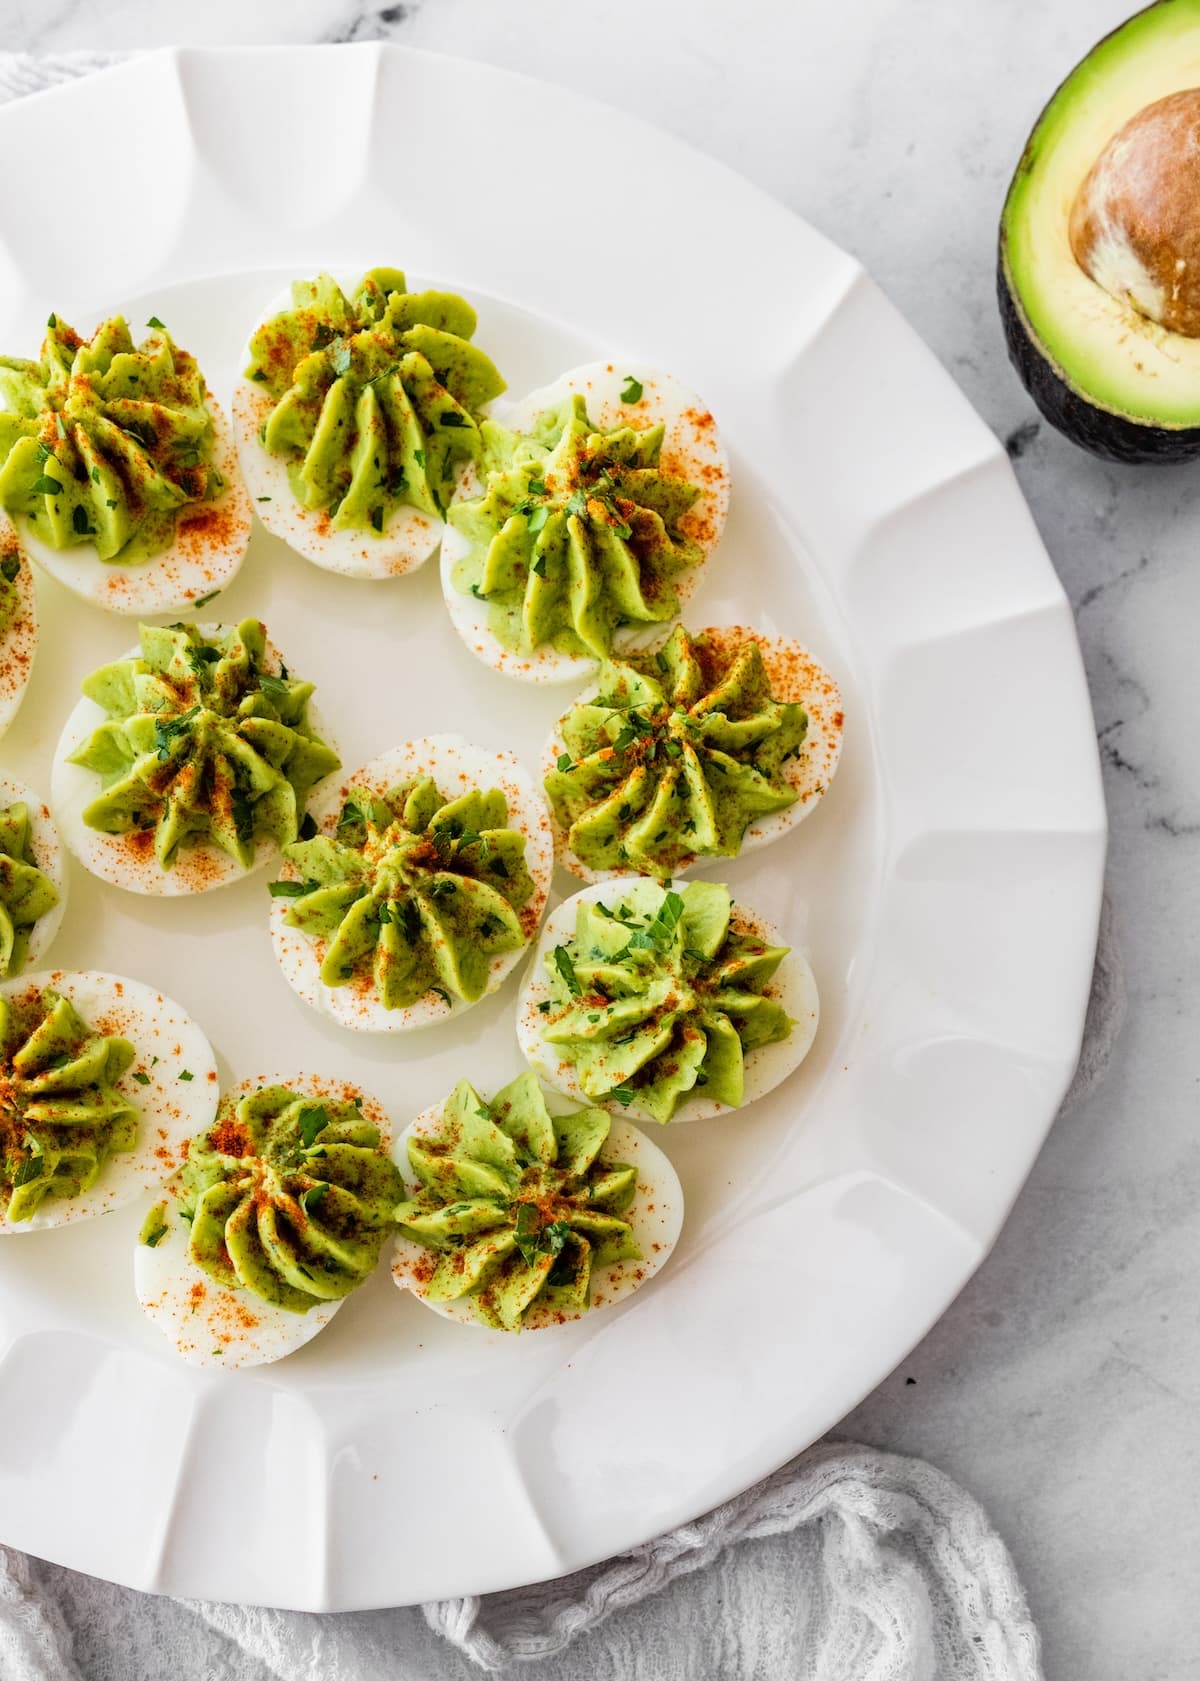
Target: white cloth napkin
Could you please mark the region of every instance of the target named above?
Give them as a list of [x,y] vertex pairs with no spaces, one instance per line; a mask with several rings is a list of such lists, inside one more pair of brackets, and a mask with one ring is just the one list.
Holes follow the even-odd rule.
[[[925,1463],[850,1444],[828,1442],[816,1446],[750,1491],[696,1521],[613,1560],[560,1580],[491,1597],[438,1601],[422,1607],[427,1625],[483,1670],[499,1672],[518,1662],[552,1658],[585,1632],[714,1562],[730,1547],[764,1537],[790,1535],[787,1605],[761,1605],[761,1616],[787,1625],[787,1652],[803,1652],[801,1673],[811,1681],[1042,1681],[1038,1641],[1009,1553],[978,1504],[951,1480]],[[75,1627],[110,1634],[109,1651],[131,1651],[130,1619],[155,1620],[154,1636],[141,1650],[176,1681],[404,1681],[430,1678],[430,1654],[417,1649],[411,1610],[321,1616],[231,1605],[163,1601],[48,1567],[0,1546],[0,1681],[86,1681],[59,1598],[70,1599]],[[1086,1095],[1102,1076],[1124,1016],[1124,994],[1110,915],[1106,907],[1083,1054],[1067,1106]],[[42,58],[0,53],[0,101],[19,97],[112,63],[111,54],[73,54]],[[655,1639],[653,1627],[640,1635],[636,1672],[669,1681],[691,1681],[694,1654]],[[753,1673],[774,1676],[766,1637]],[[121,1681],[141,1673],[132,1657]]]

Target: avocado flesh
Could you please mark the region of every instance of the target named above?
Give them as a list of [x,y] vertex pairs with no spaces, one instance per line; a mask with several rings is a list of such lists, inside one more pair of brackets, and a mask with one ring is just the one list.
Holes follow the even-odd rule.
[[[1001,290],[1013,359],[1045,413],[1084,445],[1121,459],[1152,459],[1200,452],[1200,437],[1162,444],[1106,426],[1104,415],[1120,417],[1142,430],[1184,431],[1200,427],[1200,341],[1163,329],[1105,291],[1078,266],[1069,243],[1069,218],[1078,189],[1109,140],[1139,111],[1170,94],[1200,86],[1200,0],[1161,0],[1102,41],[1067,78],[1041,116],[1019,165],[1003,213],[1001,237]],[[1051,366],[1048,370],[1029,365],[1037,349]],[[1055,377],[1069,389],[1065,394],[1051,389]],[[1102,411],[1093,417],[1081,413],[1081,406]]]

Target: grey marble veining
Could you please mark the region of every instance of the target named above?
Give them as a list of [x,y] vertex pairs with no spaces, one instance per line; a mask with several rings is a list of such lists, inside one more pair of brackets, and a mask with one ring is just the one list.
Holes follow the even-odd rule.
[[[1169,1681],[1200,1673],[1200,1642],[1192,1612],[1200,1569],[1200,1291],[1200,1152],[1196,1143],[1200,1042],[1189,1026],[1200,1005],[1200,762],[1194,740],[1200,685],[1194,647],[1200,614],[1200,468],[1137,470],[1094,463],[1042,426],[1006,361],[994,303],[995,226],[1007,178],[1037,111],[1063,73],[1135,0],[756,0],[609,0],[601,9],[555,0],[436,0],[373,7],[348,0],[110,0],[9,0],[5,46],[53,51],[183,42],[397,39],[491,60],[559,80],[653,119],[739,168],[862,258],[1004,439],[1076,611],[1096,709],[1113,828],[1110,870],[1131,1006],[1117,1061],[1104,1086],[1057,1124],[992,1256],[913,1357],[845,1422],[844,1433],[932,1459],[982,1499],[1012,1547],[1044,1636],[1046,1673],[1056,1681]],[[801,1672],[789,1611],[787,1539],[749,1547],[537,1672],[549,1677],[712,1674],[748,1678]],[[126,1655],[87,1627],[85,1588],[68,1573],[47,1568],[74,1623],[88,1676],[148,1674],[169,1650],[177,1681],[221,1673],[229,1654],[195,1643],[187,1612],[127,1596]],[[407,1666],[392,1668],[381,1650],[379,1673],[460,1676],[467,1666],[436,1647],[413,1613]],[[714,261],[714,242],[697,215],[697,262]]]

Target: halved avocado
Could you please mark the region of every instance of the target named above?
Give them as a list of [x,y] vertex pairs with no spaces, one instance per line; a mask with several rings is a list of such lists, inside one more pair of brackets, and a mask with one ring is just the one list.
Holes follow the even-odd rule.
[[[1040,116],[1013,178],[1001,219],[998,288],[1010,357],[1045,418],[1083,447],[1104,458],[1138,462],[1171,462],[1200,456],[1200,338],[1170,330],[1146,314],[1145,288],[1124,284],[1131,256],[1123,225],[1116,230],[1118,262],[1091,265],[1107,282],[1103,286],[1086,271],[1072,249],[1072,212],[1105,149],[1118,174],[1127,168],[1144,123],[1123,134],[1126,125],[1160,101],[1192,91],[1200,108],[1200,0],[1159,0],[1101,41],[1065,80]],[[1200,239],[1200,176],[1194,156],[1162,160],[1157,171],[1131,175],[1131,181],[1167,183],[1172,205],[1137,204],[1127,225],[1180,225],[1180,192],[1189,194],[1185,209],[1194,235]],[[1106,203],[1101,219],[1107,234],[1111,230]]]

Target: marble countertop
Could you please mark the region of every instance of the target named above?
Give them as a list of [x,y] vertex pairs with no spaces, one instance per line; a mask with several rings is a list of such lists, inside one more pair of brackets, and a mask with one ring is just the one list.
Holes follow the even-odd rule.
[[[1184,1025],[1200,1001],[1200,891],[1189,885],[1200,856],[1200,770],[1189,730],[1200,698],[1194,627],[1200,619],[1200,468],[1124,470],[1088,459],[1043,426],[1006,361],[994,300],[995,225],[1007,180],[1035,114],[1063,73],[1135,0],[850,0],[828,7],[800,0],[607,0],[602,10],[550,0],[439,0],[375,6],[344,0],[7,0],[5,48],[50,51],[189,43],[396,39],[522,68],[639,112],[733,165],[858,255],[928,341],[1008,448],[1076,612],[1096,709],[1112,823],[1110,878],[1131,1009],[1111,1074],[1091,1098],[1059,1120],[992,1256],[914,1355],[847,1420],[842,1433],[932,1460],[981,1499],[1011,1546],[1044,1638],[1046,1673],[1057,1681],[1121,1681],[1193,1674],[1200,1515],[1193,1495],[1200,1469],[1200,1310],[1193,1276],[1200,1249],[1200,1164],[1195,1125],[1200,1046]],[[748,1547],[638,1612],[625,1613],[546,1675],[632,1675],[648,1629],[696,1658],[692,1672],[770,1676],[761,1623],[786,1623],[787,1539]],[[458,1658],[424,1647],[425,1675],[466,1673]],[[124,1631],[148,1655],[162,1608]],[[73,1613],[69,1574],[61,1572],[64,1609]],[[88,1675],[106,1672],[98,1649]]]

